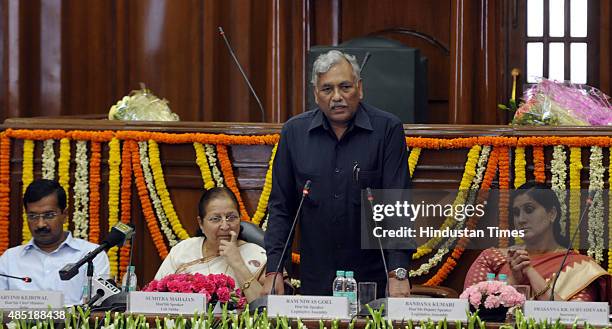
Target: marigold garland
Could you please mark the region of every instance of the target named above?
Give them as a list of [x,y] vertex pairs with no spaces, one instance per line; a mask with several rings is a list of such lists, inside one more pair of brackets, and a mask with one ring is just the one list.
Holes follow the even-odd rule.
[[[131,197],[132,175],[131,156],[132,150],[127,140],[123,145],[121,165],[121,208],[120,221],[123,223],[130,223],[131,217]],[[129,263],[129,257],[131,245],[127,243],[120,248],[119,265],[119,278],[122,278]]]
[[581,241],[580,236],[580,232],[576,229],[578,225],[581,208],[581,195],[580,191],[581,187],[581,171],[583,167],[581,156],[581,147],[570,147],[570,207],[569,211],[570,223],[570,227],[569,232],[576,232],[575,243],[574,247],[579,246]]
[[514,167],[515,171],[514,184],[515,189],[519,187],[524,184],[525,184],[526,180],[526,168],[525,147],[517,147],[515,150],[515,156]]
[[10,138],[4,133],[0,133],[0,254],[7,250],[9,246],[10,206],[10,164],[11,142]]
[[205,144],[205,153],[208,159],[208,162],[215,182],[217,187],[223,187],[224,185],[224,180],[221,174],[221,172],[218,168],[216,164],[217,162],[217,157],[216,153],[215,148],[214,146],[209,144]]
[[[499,148],[498,158],[499,180],[500,189],[499,192],[499,230],[509,230],[509,184],[510,180],[509,175],[509,149],[506,145]],[[504,236],[499,238],[499,248],[507,248],[509,244],[508,237]]]
[[141,202],[142,210],[144,216],[153,242],[162,260],[168,255],[168,249],[165,243],[161,232],[157,224],[156,218],[149,197],[140,159],[140,153],[136,151],[137,146],[135,141],[126,141],[132,155],[132,166],[138,193]]
[[89,176],[89,186],[90,190],[89,203],[89,241],[96,244],[99,242],[100,232],[100,227],[99,223],[100,219],[100,215],[99,211],[100,207],[100,186],[101,178],[100,174],[101,152],[101,144],[98,142],[91,142],[91,152]]
[[200,170],[204,183],[204,188],[208,190],[216,186],[212,178],[212,174],[209,167],[206,154],[204,148],[202,144],[195,141],[193,144],[196,155],[196,162]]
[[[110,230],[119,220],[119,206],[120,180],[121,150],[120,140],[113,138],[109,143],[109,157],[108,161],[109,169],[109,180],[108,203],[108,224]],[[109,259],[111,276],[116,276],[118,273],[118,247],[111,247],[107,253]]]
[[546,179],[545,170],[545,165],[544,150],[542,146],[534,146],[533,149],[534,174],[535,181],[539,183],[545,183]]
[[410,177],[412,177],[416,168],[421,152],[421,148],[416,147],[411,150],[411,151],[408,158],[408,165],[409,169]]
[[257,210],[253,216],[252,222],[258,226],[265,215],[267,208],[269,197],[271,192],[272,182],[272,173],[273,163],[275,156],[278,144],[275,144],[271,152],[270,158],[268,163],[268,167],[265,180],[263,189],[258,202]]
[[162,202],[156,190],[152,172],[151,171],[148,153],[148,142],[138,142],[140,164],[144,175],[144,179],[147,189],[150,198],[161,227],[161,230],[166,237],[169,246],[171,247],[175,246],[178,242],[166,215],[163,210]]
[[[34,141],[29,139],[23,141],[23,153],[22,176],[22,197],[25,192],[27,188],[34,179],[33,167],[34,147]],[[27,216],[24,207],[23,211],[22,234],[22,244],[27,243],[32,238],[31,233],[29,229]]]
[[[70,174],[70,169],[71,147],[69,138],[63,137],[60,141],[60,153],[58,163],[58,181],[59,183],[65,191],[66,195],[66,201],[70,200],[69,196],[70,184],[69,186]],[[63,227],[65,231],[68,231],[70,219],[69,216],[66,216],[65,222]]]
[[155,186],[162,203],[162,206],[166,215],[170,222],[172,228],[177,236],[182,240],[189,238],[188,234],[182,226],[171,200],[165,181],[160,158],[160,154],[158,144],[153,140],[148,140],[149,152],[149,159],[155,182]]
[[227,147],[224,145],[217,145],[217,153],[225,181],[227,186],[235,195],[239,203],[241,218],[244,221],[250,221],[250,217],[247,212],[235,179],[231,162],[229,158]]

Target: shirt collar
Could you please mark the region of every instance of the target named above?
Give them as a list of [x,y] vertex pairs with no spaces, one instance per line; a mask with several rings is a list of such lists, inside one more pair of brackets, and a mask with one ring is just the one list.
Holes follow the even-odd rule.
[[[71,232],[68,232],[68,234],[65,240],[59,245],[57,249],[50,253],[54,253],[66,246],[78,251],[81,250],[77,240],[72,236]],[[24,246],[23,253],[25,253],[33,249],[37,249],[40,250],[40,249],[35,243],[33,238]]]
[[[355,115],[353,119],[351,124],[355,126],[363,129],[372,131],[373,129],[368,115],[364,106],[360,103]],[[309,132],[314,129],[320,127],[327,129],[329,129],[329,124],[326,119],[323,112],[319,109],[316,109],[312,120],[308,130]]]

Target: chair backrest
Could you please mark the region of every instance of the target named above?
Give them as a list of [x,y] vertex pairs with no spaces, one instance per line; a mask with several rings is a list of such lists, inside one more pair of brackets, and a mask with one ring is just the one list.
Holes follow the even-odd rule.
[[264,231],[258,226],[254,224],[249,222],[241,221],[240,225],[241,227],[241,231],[239,237],[239,239],[243,240],[247,242],[254,243],[258,245],[263,248],[265,248],[264,243]]

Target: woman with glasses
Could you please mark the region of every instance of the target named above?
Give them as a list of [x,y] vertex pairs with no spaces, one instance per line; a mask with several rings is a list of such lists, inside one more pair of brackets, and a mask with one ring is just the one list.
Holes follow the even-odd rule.
[[158,280],[169,274],[187,273],[216,274],[225,274],[233,278],[241,289],[249,302],[260,296],[262,285],[265,278],[263,274],[266,261],[266,254],[263,247],[237,239],[240,232],[240,219],[238,202],[234,194],[227,187],[216,187],[205,191],[200,199],[197,218],[199,226],[197,236],[182,241],[172,248],[170,252],[160,267],[155,277]]

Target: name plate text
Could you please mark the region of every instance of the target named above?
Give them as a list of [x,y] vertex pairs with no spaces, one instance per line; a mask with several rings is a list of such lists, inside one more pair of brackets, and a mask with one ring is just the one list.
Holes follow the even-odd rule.
[[549,320],[549,322],[555,322],[558,318],[562,324],[571,324],[575,321],[581,325],[585,322],[595,325],[608,325],[608,321],[609,307],[608,303],[602,302],[576,302],[554,301],[526,301],[524,307],[524,313],[527,318],[533,318],[536,320]]
[[282,316],[305,319],[349,319],[348,308],[348,299],[344,297],[318,296],[293,296],[271,295],[268,298],[268,315],[273,316]]
[[466,311],[470,308],[466,299],[427,298],[387,298],[386,306],[387,312],[387,319],[392,320],[405,320],[410,319],[414,321],[426,320],[430,319],[436,321],[446,319],[449,321],[467,321],[467,315]]
[[62,292],[50,291],[0,291],[0,309],[48,309],[49,307],[53,309],[62,309],[64,306],[64,298]]
[[128,297],[128,313],[160,314],[180,314],[184,315],[189,314],[193,315],[195,312],[206,313],[206,302],[204,294],[179,293],[159,292],[129,292]]

